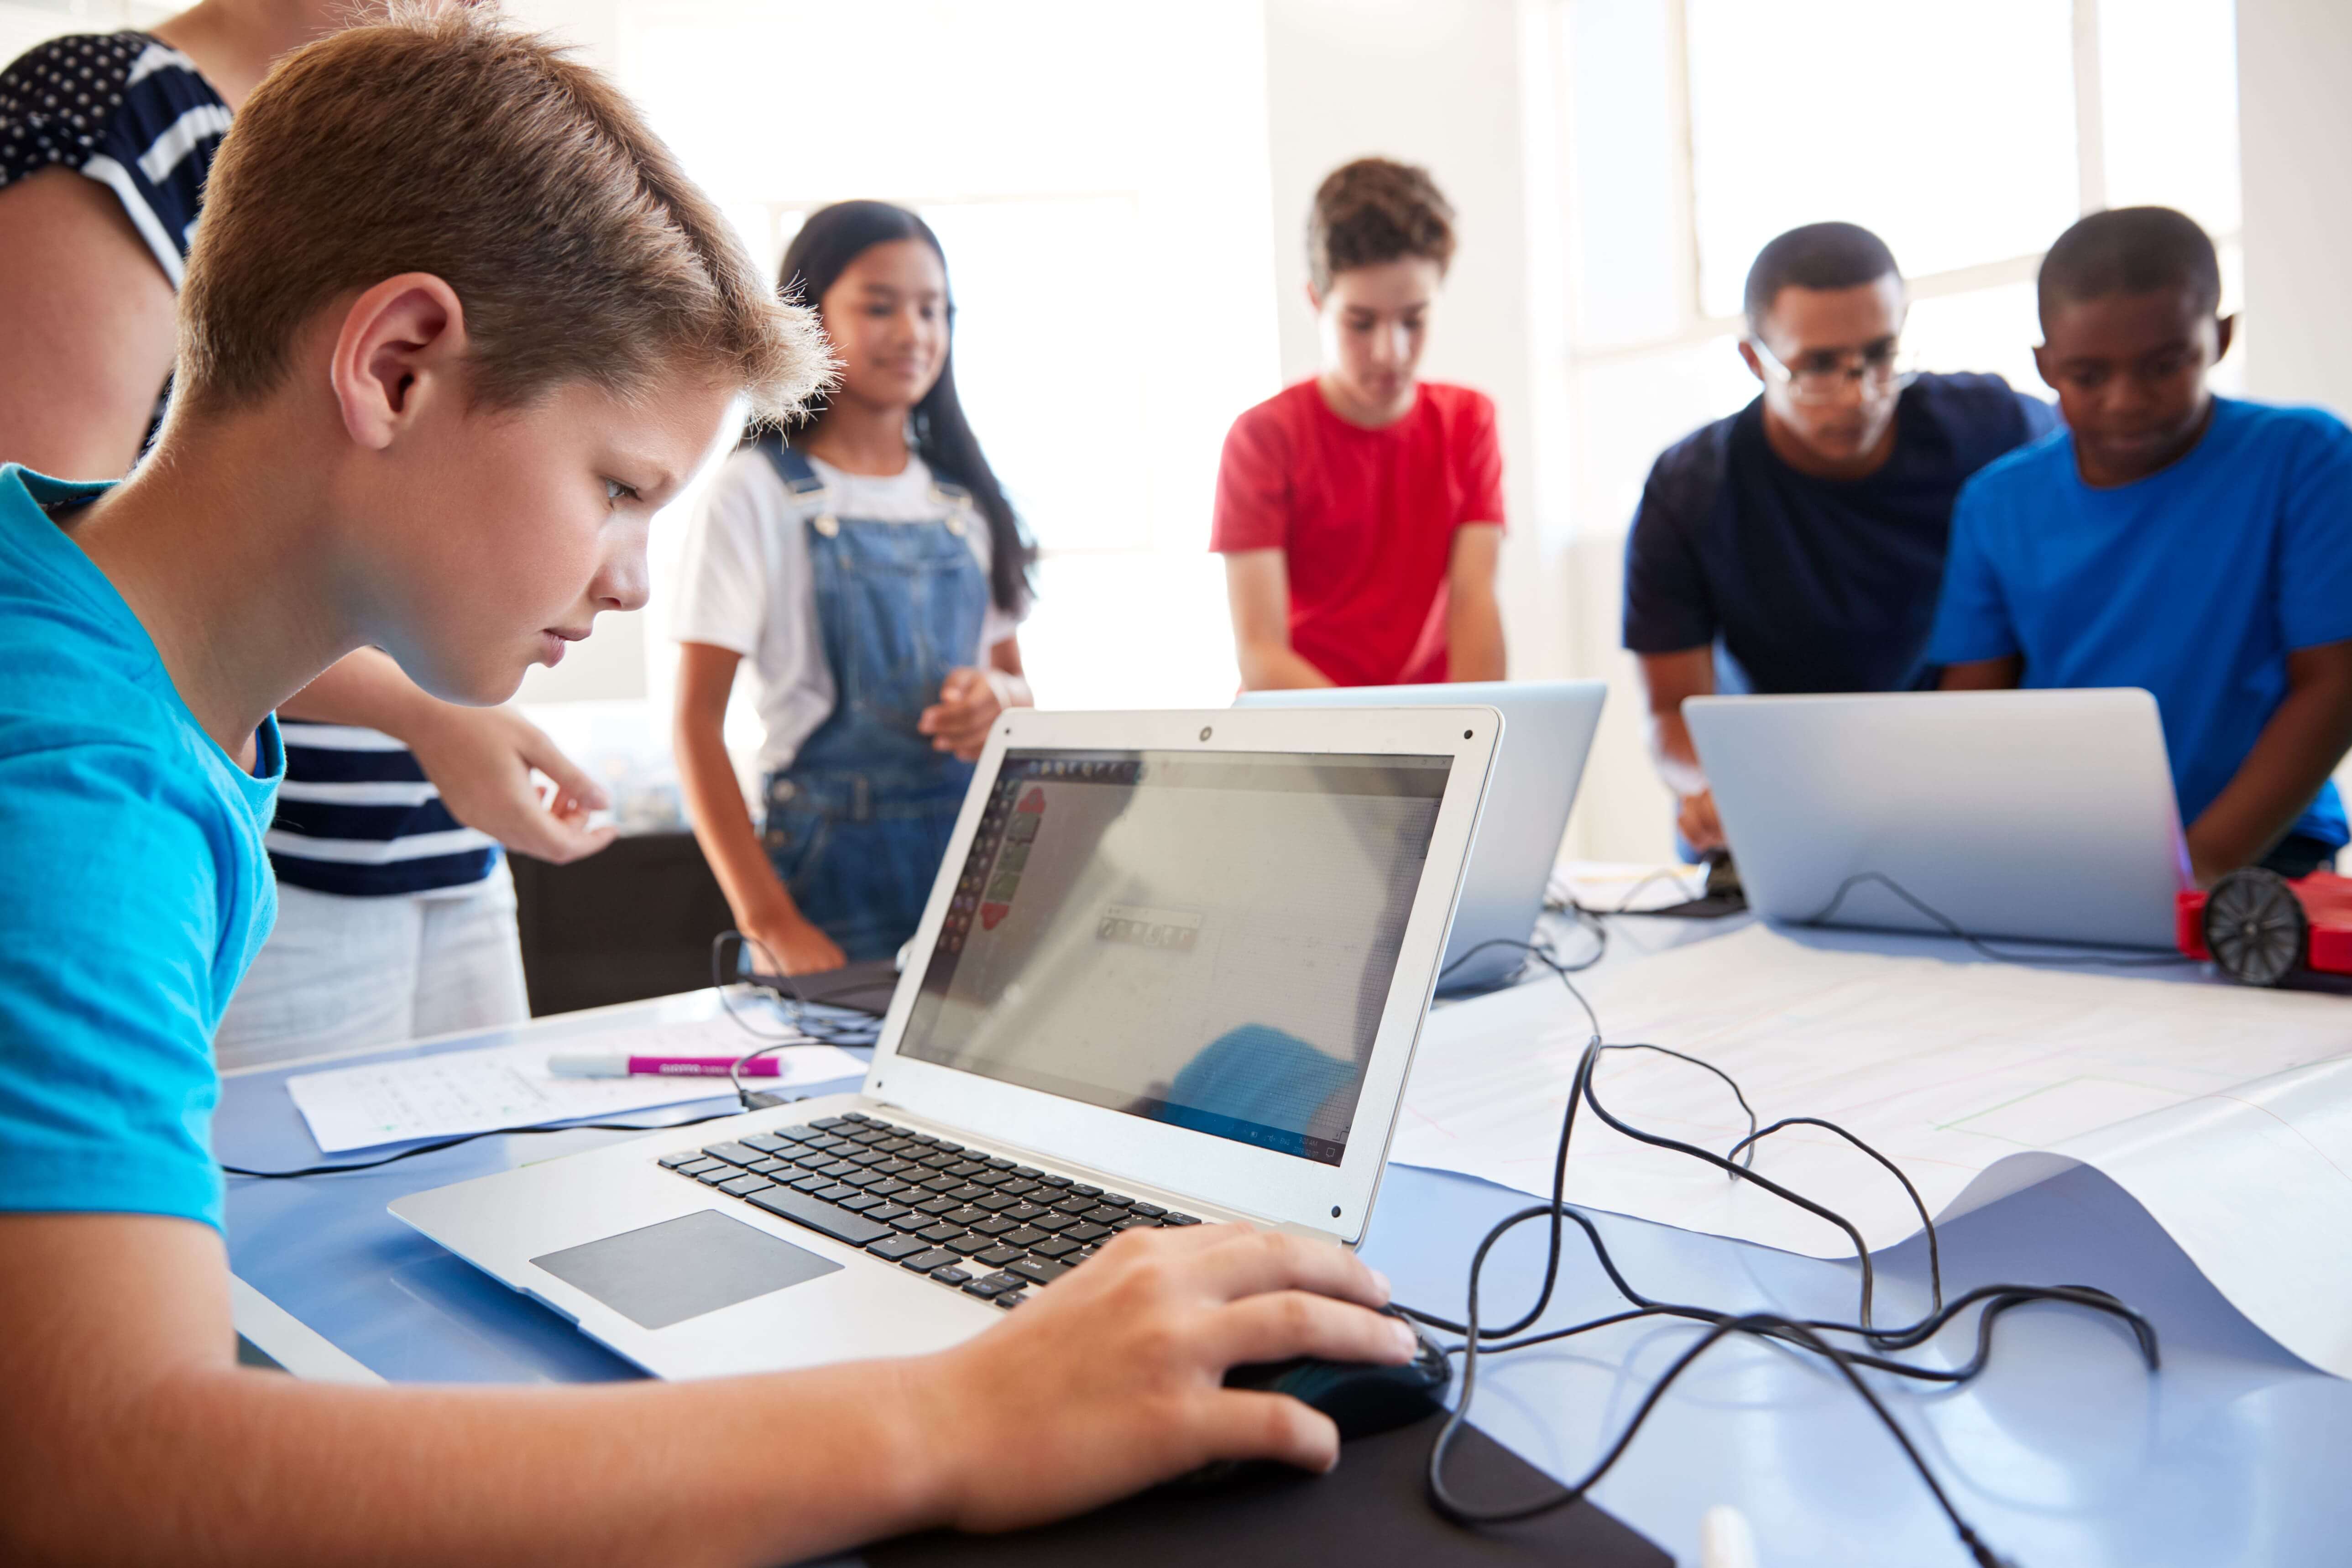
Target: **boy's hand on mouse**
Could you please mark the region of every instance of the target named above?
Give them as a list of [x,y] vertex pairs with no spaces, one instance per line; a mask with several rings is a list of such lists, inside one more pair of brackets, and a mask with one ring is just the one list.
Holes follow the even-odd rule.
[[1009,704],[1002,672],[964,666],[951,670],[942,682],[939,701],[922,711],[918,721],[919,732],[931,737],[936,750],[950,752],[967,763],[976,760],[984,747],[990,727]]
[[941,1447],[934,1518],[959,1528],[985,1531],[1016,1528],[1076,1513],[1220,1459],[1273,1459],[1320,1473],[1338,1462],[1339,1433],[1330,1419],[1288,1395],[1224,1388],[1222,1379],[1232,1365],[1303,1357],[1402,1365],[1417,1349],[1409,1325],[1374,1310],[1389,1300],[1388,1282],[1339,1246],[1234,1224],[1130,1232],[1013,1311],[1000,1327],[950,1351],[906,1364],[906,1399],[935,1402],[919,1428]]

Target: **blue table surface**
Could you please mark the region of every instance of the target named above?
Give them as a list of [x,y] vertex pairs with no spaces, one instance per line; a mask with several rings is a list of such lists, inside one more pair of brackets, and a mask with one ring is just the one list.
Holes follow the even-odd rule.
[[[2095,1172],[2079,1169],[1941,1226],[1947,1291],[1998,1281],[2096,1284],[2152,1319],[2162,1339],[2163,1370],[2149,1376],[2120,1325],[2063,1307],[2032,1306],[2001,1320],[1990,1370],[1959,1390],[1872,1378],[1961,1511],[1994,1548],[2018,1564],[2301,1563],[2352,1560],[2351,1385],[2306,1367],[2245,1321],[2128,1196]],[[631,1366],[397,1223],[383,1209],[396,1196],[626,1136],[576,1131],[480,1141],[364,1173],[294,1182],[230,1181],[227,1209],[231,1266],[240,1279],[366,1367],[394,1381],[512,1383],[635,1377]],[[1948,1525],[1875,1417],[1820,1363],[1749,1342],[1718,1345],[1669,1392],[1596,1498],[1686,1563],[1696,1563],[1700,1517],[1712,1504],[1736,1505],[1752,1524],[1762,1564],[1965,1563]],[[1571,1479],[1604,1450],[1659,1373],[1701,1330],[1654,1319],[1485,1361],[1475,1405],[1478,1424],[1549,1474]],[[1856,1268],[1603,1214],[1595,1219],[1627,1277],[1655,1298],[1840,1319],[1853,1316]],[[1363,1249],[1408,1304],[1458,1317],[1471,1247],[1490,1224],[1528,1200],[1476,1180],[1392,1165]],[[295,1068],[229,1078],[215,1127],[223,1161],[267,1169],[320,1160],[282,1084]],[[1489,1260],[1485,1295],[1490,1318],[1530,1302],[1542,1264],[1542,1227],[1530,1225]],[[1927,1248],[1917,1238],[1880,1257],[1880,1321],[1904,1321],[1927,1307]],[[616,1023],[708,1017],[717,1005],[708,994],[532,1023],[527,1032],[550,1040]],[[1572,1244],[1547,1325],[1601,1316],[1622,1305],[1587,1252]],[[1620,920],[1614,959],[1723,929]],[[1820,940],[1884,951],[1953,952],[1938,942],[1849,934]],[[1914,1356],[1958,1363],[1974,1347],[1970,1323]],[[521,1031],[499,1031],[382,1055],[497,1044]],[[717,1100],[636,1117],[649,1126],[726,1106]]]

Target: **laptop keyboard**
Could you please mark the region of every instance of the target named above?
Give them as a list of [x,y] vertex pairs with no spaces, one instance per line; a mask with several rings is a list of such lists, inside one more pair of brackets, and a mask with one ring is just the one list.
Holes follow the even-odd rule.
[[1196,1226],[1195,1217],[851,1111],[660,1158],[662,1167],[1004,1310],[1017,1305],[1090,1257],[1115,1234],[1138,1227]]

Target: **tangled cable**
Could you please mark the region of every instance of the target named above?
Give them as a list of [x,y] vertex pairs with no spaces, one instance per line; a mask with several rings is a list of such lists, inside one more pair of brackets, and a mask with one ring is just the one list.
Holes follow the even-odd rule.
[[2203,962],[2178,953],[2159,955],[2111,955],[2095,952],[2029,953],[1998,948],[1962,927],[1949,916],[1933,907],[1890,877],[1879,871],[1864,871],[1844,878],[1825,907],[1801,922],[1810,925],[1827,923],[1855,888],[1867,884],[1877,884],[1980,955],[1997,962],[2024,966],[2059,966],[2089,965],[2120,968],[2181,966]]
[[[2001,1568],[2002,1561],[1963,1519],[1910,1438],[1859,1373],[1864,1368],[1919,1381],[1958,1385],[1976,1376],[1988,1363],[1995,1321],[2018,1306],[2052,1301],[2105,1313],[2127,1324],[2151,1373],[2159,1366],[2157,1335],[2148,1321],[2112,1295],[2089,1286],[1995,1285],[1978,1288],[1945,1302],[1936,1226],[1915,1186],[1896,1165],[1857,1136],[1821,1118],[1790,1116],[1763,1128],[1730,1075],[1697,1058],[1647,1043],[1605,1044],[1597,1015],[1564,967],[1538,946],[1518,944],[1556,974],[1584,1012],[1591,1030],[1574,1075],[1556,1152],[1549,1203],[1525,1207],[1496,1223],[1479,1242],[1469,1268],[1465,1321],[1409,1308],[1399,1309],[1423,1324],[1464,1337],[1449,1352],[1463,1356],[1461,1395],[1433,1444],[1425,1478],[1433,1507],[1458,1524],[1489,1524],[1522,1520],[1578,1503],[1614,1468],[1665,1392],[1686,1369],[1716,1344],[1733,1334],[1766,1339],[1821,1356],[1832,1363],[1892,1436],[1979,1568]],[[1790,1318],[1772,1312],[1731,1312],[1650,1298],[1625,1279],[1590,1218],[1563,1202],[1567,1163],[1580,1104],[1612,1130],[1647,1145],[1695,1157],[1837,1226],[1853,1245],[1861,1270],[1858,1321],[1852,1323]],[[1707,1324],[1709,1330],[1678,1357],[1651,1388],[1614,1440],[1581,1478],[1545,1497],[1484,1508],[1455,1497],[1445,1480],[1446,1458],[1473,1405],[1481,1355],[1542,1344],[1647,1317],[1676,1317]],[[1932,1298],[1929,1314],[1900,1328],[1880,1328],[1873,1321],[1874,1260],[1858,1230],[1841,1215],[1754,1172],[1754,1149],[1761,1141],[1794,1125],[1821,1128],[1841,1137],[1889,1171],[1902,1184],[1927,1234]],[[1593,1086],[1598,1065],[1608,1052],[1643,1049],[1700,1067],[1725,1081],[1747,1119],[1748,1130],[1726,1155],[1633,1127],[1603,1106]],[[1548,1218],[1550,1237],[1542,1282],[1533,1305],[1508,1324],[1487,1328],[1481,1319],[1481,1280],[1488,1254],[1521,1224]],[[1580,1229],[1598,1264],[1630,1309],[1561,1329],[1529,1333],[1556,1292],[1566,1224]],[[1890,1353],[1917,1347],[1932,1339],[1961,1313],[1981,1304],[1971,1359],[1958,1367],[1927,1366],[1897,1360]],[[1865,1349],[1838,1345],[1830,1334],[1859,1339]]]

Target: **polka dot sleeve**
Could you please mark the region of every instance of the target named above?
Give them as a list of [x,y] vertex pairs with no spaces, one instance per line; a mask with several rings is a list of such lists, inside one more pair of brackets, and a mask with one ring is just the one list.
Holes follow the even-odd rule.
[[78,170],[95,153],[121,105],[132,66],[152,41],[136,33],[63,37],[39,44],[0,71],[0,187],[56,163]]
[[155,259],[175,288],[179,285],[213,157],[230,122],[230,110],[187,58],[143,33],[59,37],[34,47],[0,72],[0,188],[52,165],[72,169],[112,190]]

